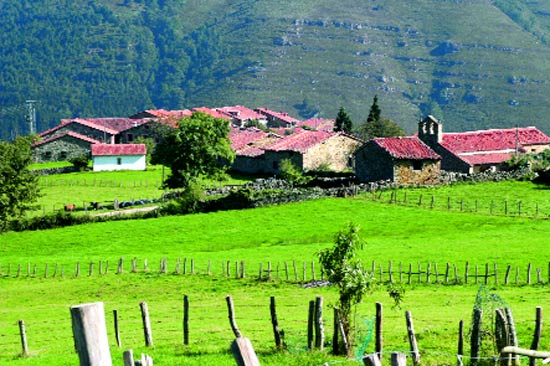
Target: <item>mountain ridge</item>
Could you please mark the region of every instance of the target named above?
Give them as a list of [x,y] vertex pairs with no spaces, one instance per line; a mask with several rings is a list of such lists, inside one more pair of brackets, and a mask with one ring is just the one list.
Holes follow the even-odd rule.
[[541,1],[483,0],[415,0],[405,4],[396,0],[371,0],[358,4],[350,0],[316,0],[305,4],[283,0],[275,4],[267,0],[246,1],[210,0],[205,1],[149,0],[47,0],[42,5],[26,0],[14,3],[2,0],[0,4],[0,39],[4,47],[0,51],[0,138],[6,139],[17,133],[27,133],[23,104],[28,99],[37,100],[38,131],[57,125],[60,118],[127,116],[148,108],[181,109],[203,106],[214,107],[237,104],[283,111],[302,119],[315,115],[334,119],[340,106],[344,106],[356,125],[365,121],[373,96],[378,95],[383,116],[391,118],[409,133],[415,132],[417,120],[430,113],[443,120],[445,132],[533,125],[550,134],[549,107],[545,96],[550,94],[548,33],[550,29],[550,6]]

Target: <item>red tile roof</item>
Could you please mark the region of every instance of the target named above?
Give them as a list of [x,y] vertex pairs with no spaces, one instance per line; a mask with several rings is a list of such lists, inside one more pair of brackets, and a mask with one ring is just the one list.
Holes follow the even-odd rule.
[[231,118],[239,121],[258,120],[265,120],[265,116],[255,111],[240,105],[234,106],[228,106],[215,109],[221,113]]
[[494,164],[498,164],[509,160],[513,157],[514,153],[477,153],[475,154],[459,154],[458,157],[467,163],[472,166],[475,165]]
[[[110,127],[107,123],[108,118],[94,118],[90,119],[78,118],[72,119],[62,119],[61,124],[50,130],[54,130],[73,123],[79,124],[101,131],[103,131],[112,135],[116,135],[119,131]],[[134,120],[128,119],[128,121],[136,121]],[[44,134],[48,131],[45,131]]]
[[525,127],[523,128],[497,129],[476,131],[460,133],[444,133],[441,145],[450,151],[456,154],[475,152],[494,152],[506,150],[515,151],[517,140],[519,148],[526,145],[545,144],[550,144],[550,138],[535,127]]
[[387,138],[376,138],[371,141],[376,144],[388,152],[393,158],[400,159],[418,160],[429,159],[438,160],[442,158],[417,137],[389,137]]
[[205,107],[198,107],[196,108],[192,108],[193,113],[194,112],[196,111],[205,113],[215,118],[221,118],[230,120],[231,118],[225,114],[222,113],[214,109],[209,108]]
[[294,133],[285,136],[281,139],[265,147],[265,150],[274,151],[294,151],[303,153],[305,152],[314,146],[336,135],[338,133],[322,131],[312,131],[300,129],[295,129]]
[[77,118],[78,119],[62,119],[60,124],[52,128],[42,132],[38,135],[43,137],[52,133],[72,123],[81,124],[88,127],[101,131],[105,131],[107,134],[115,135],[119,132],[106,126],[101,125],[97,125],[86,120]]
[[259,130],[255,128],[250,128],[243,130],[233,127],[229,133],[229,137],[231,141],[231,148],[240,156],[248,156],[253,157],[262,155],[264,152],[264,147],[272,143],[276,140],[281,139],[281,137],[277,135]]
[[80,140],[87,142],[91,144],[97,144],[101,142],[99,141],[77,133],[76,132],[68,131],[68,132],[51,137],[37,142],[32,145],[34,147],[42,145],[52,141],[60,139],[67,136]]
[[105,156],[128,155],[146,155],[146,145],[142,144],[93,144],[91,147],[92,156]]
[[231,141],[231,148],[235,151],[239,150],[255,141],[267,136],[267,132],[262,131],[258,129],[249,129],[241,130],[237,128],[232,128],[228,135]]
[[310,118],[312,119],[305,120],[301,122],[297,123],[297,127],[307,126],[316,130],[327,131],[332,131],[334,130],[335,120],[326,119],[320,118]]
[[301,121],[297,119],[293,117],[292,117],[285,112],[277,112],[270,110],[266,108],[256,108],[255,111],[265,116],[272,117],[285,122],[286,123],[290,125],[296,125],[296,124]]

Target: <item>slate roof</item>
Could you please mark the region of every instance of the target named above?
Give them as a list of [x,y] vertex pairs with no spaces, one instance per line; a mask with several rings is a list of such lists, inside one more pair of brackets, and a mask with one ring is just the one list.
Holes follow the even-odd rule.
[[476,152],[500,152],[508,150],[512,152],[515,151],[517,140],[519,148],[528,145],[546,144],[550,143],[550,138],[535,127],[523,127],[521,128],[497,129],[474,131],[459,133],[443,133],[443,137],[441,145],[451,152],[458,154]]
[[109,156],[132,155],[146,155],[146,144],[93,144],[91,147],[92,156]]
[[68,131],[68,132],[50,137],[32,144],[32,147],[35,147],[49,143],[49,142],[57,140],[68,136],[69,137],[73,138],[87,142],[91,144],[97,144],[101,142],[99,141],[91,138],[77,133],[72,131]]
[[419,160],[424,160],[428,159],[435,160],[439,160],[442,158],[417,137],[389,137],[387,138],[376,138],[371,141],[389,153],[392,157],[396,159]]

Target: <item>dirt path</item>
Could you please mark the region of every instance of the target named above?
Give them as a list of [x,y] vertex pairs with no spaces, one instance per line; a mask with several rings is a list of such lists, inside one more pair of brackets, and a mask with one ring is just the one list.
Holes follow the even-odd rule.
[[135,208],[123,210],[105,212],[103,213],[98,213],[91,216],[113,216],[131,214],[141,212],[149,212],[154,210],[158,208],[158,206],[149,206],[147,207]]

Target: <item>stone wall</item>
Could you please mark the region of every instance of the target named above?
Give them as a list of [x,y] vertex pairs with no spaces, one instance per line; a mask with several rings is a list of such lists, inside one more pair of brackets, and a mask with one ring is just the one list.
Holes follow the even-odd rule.
[[400,185],[433,185],[438,183],[440,172],[440,161],[428,160],[422,161],[422,169],[418,170],[413,170],[413,161],[409,160],[401,160],[395,162],[394,171],[395,182]]
[[304,155],[303,160],[303,170],[315,170],[324,165],[328,165],[330,170],[339,172],[353,169],[353,156],[356,149],[360,146],[361,142],[349,137],[342,135],[336,135],[309,149]]
[[60,138],[32,148],[32,153],[34,162],[39,163],[61,161],[69,161],[74,158],[84,155],[89,158],[91,154],[91,143],[83,141],[70,136],[65,136]]
[[389,154],[372,142],[368,142],[359,149],[355,155],[355,173],[358,180],[362,182],[370,182],[382,180],[394,180],[393,160]]

